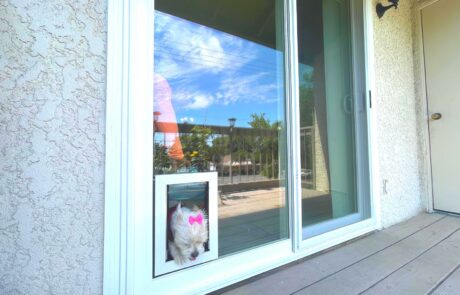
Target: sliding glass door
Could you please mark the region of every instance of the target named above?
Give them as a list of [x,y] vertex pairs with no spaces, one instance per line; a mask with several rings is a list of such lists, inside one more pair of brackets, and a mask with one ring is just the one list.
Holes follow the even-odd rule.
[[[218,258],[289,238],[288,200],[286,190],[286,140],[284,62],[285,58],[284,7],[281,0],[247,1],[242,0],[200,1],[156,0],[155,4],[154,83],[154,108],[153,112],[154,136],[154,186],[158,186],[160,175],[175,175],[178,180],[189,174],[216,174],[217,178]],[[170,196],[168,200],[168,211],[174,210],[178,203],[191,208],[197,206],[214,214],[204,203],[194,200],[192,195],[188,200],[183,193]],[[156,241],[155,247],[167,247],[163,243]],[[169,196],[153,196],[157,200]],[[169,225],[155,224],[155,228]]]
[[[288,25],[293,14],[285,6],[296,2],[277,0],[230,0],[212,1],[156,0],[154,19],[154,67],[152,123],[154,127],[153,142],[153,209],[155,213],[153,251],[156,265],[154,277],[158,278],[169,272],[190,270],[197,264],[217,264],[226,257],[283,241],[289,245],[295,234],[300,234],[295,240],[305,240],[363,220],[370,217],[369,184],[365,88],[362,2],[358,0],[323,0],[297,1],[297,28],[291,31]],[[195,245],[188,232],[178,242],[175,219],[181,207],[188,215],[189,228],[200,226],[205,236],[200,238],[200,245]],[[286,120],[295,113],[299,114],[299,121]],[[293,56],[293,45],[297,43],[298,56]],[[300,208],[289,209],[292,204],[300,204]],[[179,251],[184,251],[183,257],[176,259]],[[303,229],[292,234],[290,228]],[[287,167],[298,167],[298,171],[292,171]],[[284,64],[295,64],[294,70]],[[298,93],[297,97],[288,97],[292,93]],[[300,215],[290,216],[289,211]],[[298,71],[298,78],[292,75]]]
[[365,84],[363,0],[214,0],[124,0],[110,7],[109,69],[108,122],[112,126],[107,135],[108,155],[111,164],[107,175],[106,258],[105,271],[112,290],[142,294],[208,293],[222,287],[317,252],[376,229],[376,220],[371,218],[367,119],[369,115]]
[[[300,126],[299,138],[301,159],[302,237],[305,239],[364,219],[369,217],[369,191],[361,176],[368,177],[367,168],[367,151],[361,147],[367,146],[365,130],[366,124],[363,72],[364,56],[359,54],[363,52],[362,47],[362,29],[356,28],[356,23],[352,23],[352,4],[359,15],[359,1],[347,0],[314,0],[297,2],[297,14]],[[365,152],[358,155],[358,147]],[[357,17],[354,22],[362,24]]]

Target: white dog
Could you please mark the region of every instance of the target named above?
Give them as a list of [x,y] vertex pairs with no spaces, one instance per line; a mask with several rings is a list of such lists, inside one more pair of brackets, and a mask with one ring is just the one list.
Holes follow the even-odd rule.
[[205,251],[204,245],[208,240],[208,222],[207,217],[204,212],[195,206],[192,211],[186,207],[182,207],[180,202],[171,216],[170,225],[173,240],[169,240],[168,244],[169,248],[169,252],[176,263],[180,265],[186,263],[188,260],[193,261],[201,254]]

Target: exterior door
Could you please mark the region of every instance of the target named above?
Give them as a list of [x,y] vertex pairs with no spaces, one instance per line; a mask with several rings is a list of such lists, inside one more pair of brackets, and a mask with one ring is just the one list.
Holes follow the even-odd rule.
[[422,10],[422,21],[424,45],[426,79],[426,83],[429,117],[429,125],[431,148],[432,170],[434,209],[452,212],[460,213],[460,194],[457,186],[460,179],[460,94],[460,0],[440,0]]

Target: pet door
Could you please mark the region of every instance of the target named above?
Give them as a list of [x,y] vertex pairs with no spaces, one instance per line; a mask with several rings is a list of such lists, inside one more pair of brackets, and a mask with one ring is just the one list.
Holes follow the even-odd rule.
[[154,272],[157,276],[213,260],[218,258],[218,240],[217,231],[218,227],[217,208],[217,172],[161,175],[155,176],[155,227]]

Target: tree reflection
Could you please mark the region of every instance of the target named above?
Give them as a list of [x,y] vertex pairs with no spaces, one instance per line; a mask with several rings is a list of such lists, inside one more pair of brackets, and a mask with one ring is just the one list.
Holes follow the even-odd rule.
[[[221,177],[229,177],[231,168],[236,183],[256,180],[256,175],[269,179],[279,179],[279,132],[283,129],[280,121],[271,122],[264,113],[250,115],[249,127],[233,127],[232,131],[229,127],[185,124],[181,124],[180,139],[182,144],[184,156],[183,160],[175,160],[168,157],[168,147],[156,141],[154,145],[154,166],[155,174],[165,174],[181,172],[194,172],[217,171]],[[247,176],[243,180],[242,176]],[[251,180],[250,176],[254,176]]]

